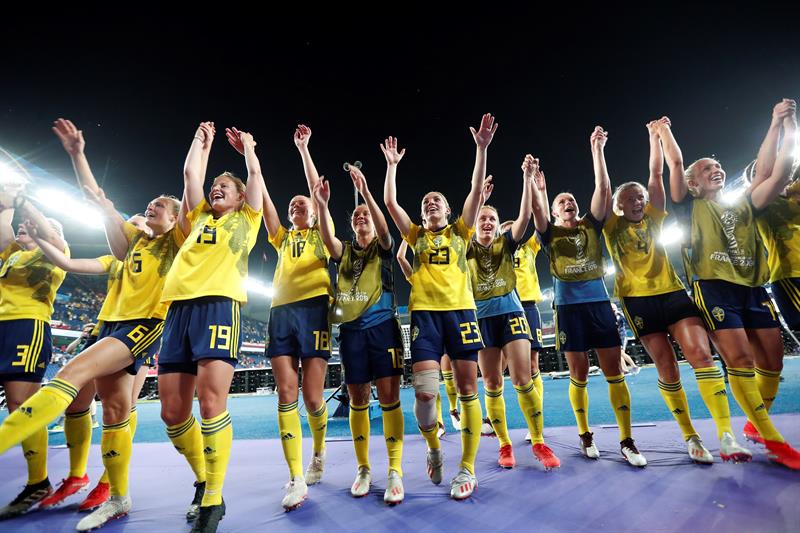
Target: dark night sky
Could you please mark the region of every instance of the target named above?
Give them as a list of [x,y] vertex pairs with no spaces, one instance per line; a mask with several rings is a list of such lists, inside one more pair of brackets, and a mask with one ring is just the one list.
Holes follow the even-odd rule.
[[[108,194],[123,211],[141,211],[155,194],[165,192],[181,195],[183,160],[198,121],[214,120],[219,128],[208,174],[231,170],[245,176],[244,161],[226,143],[219,129],[231,124],[254,133],[269,189],[281,213],[292,195],[306,192],[301,163],[290,136],[299,121],[312,127],[311,151],[319,170],[332,180],[334,217],[342,237],[348,229],[346,211],[352,208],[352,188],[341,162],[360,158],[374,195],[381,198],[385,165],[377,144],[387,135],[395,135],[408,151],[398,170],[399,198],[413,217],[426,190],[442,190],[458,212],[467,192],[475,148],[468,130],[485,111],[495,114],[500,126],[487,158],[496,184],[493,200],[504,218],[512,218],[519,206],[519,164],[527,151],[541,158],[552,196],[561,189],[573,190],[581,206],[587,208],[593,180],[588,138],[595,123],[610,131],[606,154],[613,183],[646,178],[648,149],[645,121],[667,114],[687,160],[716,153],[731,174],[754,158],[774,104],[782,97],[800,97],[800,68],[796,8],[775,5],[736,11],[732,5],[694,8],[677,16],[666,11],[680,9],[666,3],[658,12],[625,12],[609,5],[544,17],[535,11],[466,17],[388,4],[379,10],[401,13],[396,19],[373,7],[374,19],[345,19],[342,13],[317,13],[315,23],[301,23],[303,13],[283,17],[259,15],[245,5],[228,14],[211,13],[204,20],[98,11],[77,16],[20,17],[0,35],[5,64],[0,93],[0,145],[71,182],[70,163],[48,126],[58,116],[71,118],[85,133],[88,157]],[[264,231],[251,257],[251,274],[270,280],[276,254],[267,251]],[[67,226],[67,237],[74,242],[85,242],[76,226]],[[408,293],[404,281],[399,292],[403,304]]]

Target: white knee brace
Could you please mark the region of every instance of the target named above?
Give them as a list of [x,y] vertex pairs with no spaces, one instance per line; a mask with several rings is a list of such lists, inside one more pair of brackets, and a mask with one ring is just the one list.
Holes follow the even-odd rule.
[[414,405],[414,412],[420,427],[425,428],[429,428],[437,425],[436,398],[439,392],[439,370],[424,370],[413,373],[413,384],[416,392],[432,396],[431,400],[421,400],[417,398]]

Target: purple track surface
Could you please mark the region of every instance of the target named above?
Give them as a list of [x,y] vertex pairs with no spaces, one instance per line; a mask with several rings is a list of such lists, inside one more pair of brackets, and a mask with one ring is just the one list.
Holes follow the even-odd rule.
[[[310,487],[309,498],[301,508],[286,514],[279,505],[288,473],[278,441],[235,440],[225,488],[227,515],[220,525],[219,532],[304,531],[499,531],[727,531],[800,531],[800,474],[768,461],[761,446],[750,446],[755,455],[752,464],[721,463],[712,420],[694,421],[717,461],[712,467],[690,463],[676,424],[668,421],[634,429],[634,438],[650,464],[643,470],[626,465],[619,454],[617,428],[594,428],[602,459],[593,462],[580,456],[575,427],[546,428],[546,440],[563,462],[560,469],[546,473],[534,459],[520,429],[511,432],[518,467],[505,471],[496,466],[497,440],[483,437],[476,464],[480,485],[471,500],[457,502],[449,499],[449,479],[456,473],[461,442],[457,434],[448,434],[443,441],[446,480],[439,487],[432,485],[425,474],[425,445],[421,436],[406,436],[404,460],[406,499],[400,506],[388,508],[382,500],[387,462],[381,437],[372,437],[371,455],[375,486],[367,497],[355,500],[348,492],[356,471],[351,441],[329,441],[326,471],[321,484]],[[193,494],[191,471],[169,443],[134,445],[130,490],[135,505],[130,515],[105,526],[103,532],[136,531],[190,531],[182,516]],[[80,516],[75,511],[77,495],[64,508],[34,513],[0,523],[0,532],[72,532]],[[0,459],[0,502],[9,502],[25,483],[24,462],[17,447]],[[800,446],[800,414],[776,415],[774,420],[792,445]],[[67,471],[67,449],[50,449],[50,479],[56,481]],[[101,472],[99,446],[93,446],[89,471],[93,484]],[[745,419],[732,420],[738,433]],[[308,456],[312,443],[304,441],[304,454]]]

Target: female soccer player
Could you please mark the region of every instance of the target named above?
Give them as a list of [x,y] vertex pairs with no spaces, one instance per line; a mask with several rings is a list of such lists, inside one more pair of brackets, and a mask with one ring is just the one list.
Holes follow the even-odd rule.
[[462,456],[459,471],[451,483],[451,498],[462,499],[470,497],[477,485],[474,463],[480,439],[481,415],[477,392],[477,352],[483,347],[477,322],[466,260],[467,245],[473,234],[486,170],[486,153],[497,127],[491,114],[485,114],[478,130],[470,128],[476,144],[476,158],[469,193],[464,203],[461,216],[451,225],[448,220],[451,212],[448,202],[441,193],[432,190],[423,197],[421,209],[425,228],[413,223],[407,213],[397,202],[396,169],[405,152],[397,150],[397,140],[390,137],[382,147],[387,161],[384,200],[391,217],[405,239],[414,249],[414,268],[409,307],[411,311],[411,353],[415,392],[415,415],[428,447],[427,457],[428,473],[433,484],[441,483],[443,471],[443,457],[437,431],[436,398],[439,392],[439,361],[445,351],[451,357],[462,408],[461,430]]

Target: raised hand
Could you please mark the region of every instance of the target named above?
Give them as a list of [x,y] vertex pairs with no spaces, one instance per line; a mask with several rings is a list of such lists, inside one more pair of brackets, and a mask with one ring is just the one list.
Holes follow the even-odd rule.
[[210,150],[216,132],[214,122],[207,121],[209,122],[201,122],[198,128],[195,133],[195,137],[201,141],[204,150]]
[[534,173],[533,180],[534,186],[538,191],[542,193],[546,191],[546,181],[544,172],[539,168],[537,168]]
[[85,147],[85,143],[82,132],[69,120],[60,118],[54,122],[52,130],[57,136],[61,142],[65,150],[70,156],[74,156],[83,153]]
[[301,124],[297,126],[294,135],[294,142],[298,149],[302,148],[307,147],[312,133],[310,128],[305,125]]
[[491,195],[493,191],[493,175],[489,175],[484,179],[481,191],[481,205],[483,205],[487,202]]
[[84,195],[87,200],[101,209],[105,211],[109,211],[114,210],[114,205],[112,201],[105,196],[103,189],[98,187],[96,192],[88,187],[84,187]]
[[390,136],[389,138],[385,139],[384,143],[380,145],[380,147],[386,159],[387,165],[396,166],[401,160],[405,154],[406,150],[405,148],[398,152],[398,139]]
[[533,179],[536,172],[539,168],[539,158],[534,158],[531,154],[527,154],[524,159],[521,167],[523,171],[524,178],[529,179]]
[[325,176],[321,176],[314,188],[313,193],[314,198],[319,205],[323,205],[327,206],[330,198],[330,189],[329,182],[323,178]]
[[661,123],[660,120],[652,120],[645,125],[647,129],[650,137],[658,137],[660,134],[659,128]]
[[226,128],[226,136],[229,143],[236,151],[243,155],[246,147],[255,147],[257,143],[254,140],[252,134],[241,131],[234,127],[230,128]]
[[773,122],[778,123],[782,121],[786,118],[796,113],[796,103],[794,100],[785,98],[774,106],[773,111]]
[[590,143],[593,150],[602,150],[605,146],[608,137],[608,133],[600,126],[596,126],[592,133],[590,137]]
[[369,193],[367,184],[366,179],[364,175],[361,170],[351,165],[350,168],[350,176],[357,191],[364,197]]
[[493,116],[489,113],[483,115],[479,129],[476,131],[473,127],[469,127],[477,146],[484,149],[491,143],[498,126]]

